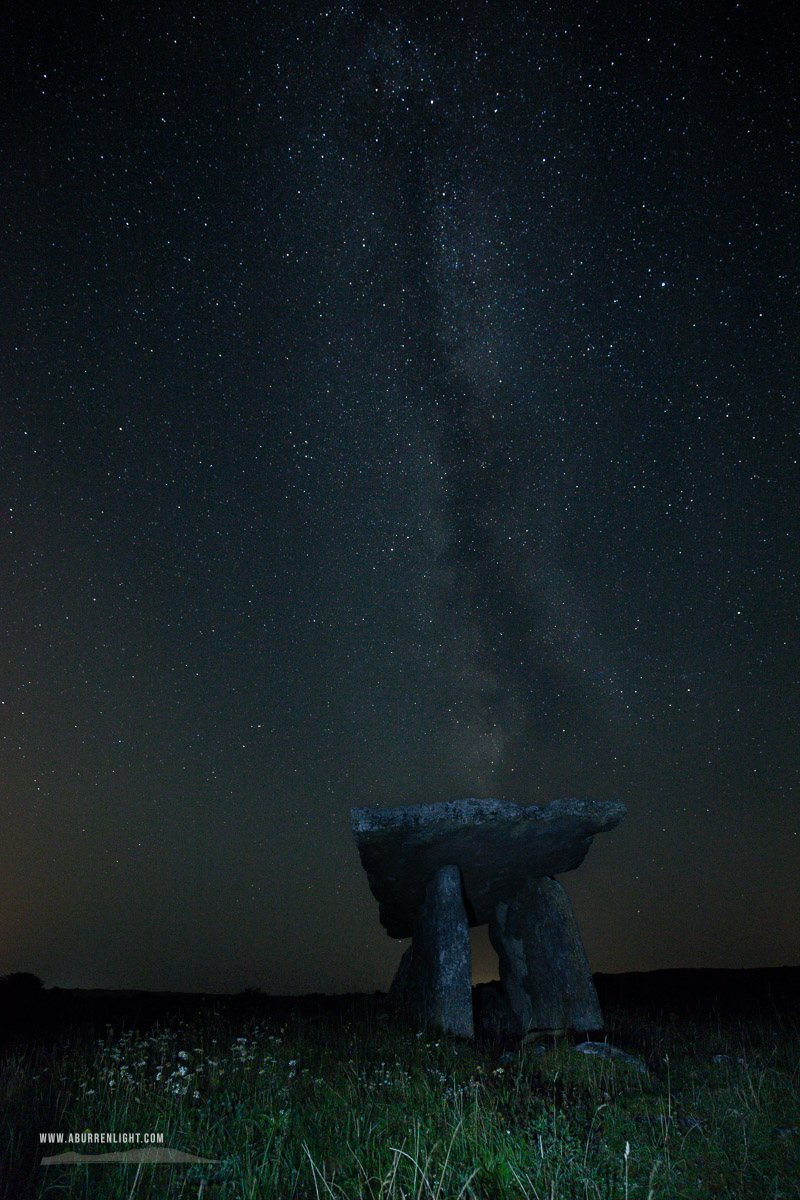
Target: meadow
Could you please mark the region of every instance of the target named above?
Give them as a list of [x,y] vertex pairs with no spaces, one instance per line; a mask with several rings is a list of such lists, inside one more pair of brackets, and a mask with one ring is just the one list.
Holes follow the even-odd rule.
[[[472,1044],[402,1026],[372,997],[342,998],[336,1003],[277,1004],[252,995],[236,1003],[219,1001],[149,1019],[61,1023],[43,1034],[7,1038],[0,1060],[0,1195],[6,1200],[40,1197],[101,1197],[144,1200],[151,1197],[401,1200],[572,1200],[579,1198],[662,1200],[715,1197],[731,1200],[785,1200],[800,1196],[800,1007],[793,1003],[728,1014],[717,1008],[672,1012],[660,1006],[605,1001],[607,1042],[628,1055],[582,1054],[569,1038],[549,1033],[516,1045],[487,1041]],[[42,1132],[80,1133],[88,1130],[163,1134],[163,1145],[214,1163],[40,1165],[42,1157],[66,1150],[105,1152],[128,1147],[40,1144]]]

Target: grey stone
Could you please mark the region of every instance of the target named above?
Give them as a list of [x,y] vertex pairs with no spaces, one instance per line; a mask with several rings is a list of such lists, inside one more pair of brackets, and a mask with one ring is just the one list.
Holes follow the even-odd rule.
[[371,890],[379,903],[381,922],[392,937],[403,938],[412,935],[415,918],[421,907],[429,880],[441,867],[453,864],[460,868],[469,925],[485,925],[500,902],[510,902],[529,879],[566,872],[580,866],[596,834],[614,828],[625,815],[625,807],[621,803],[562,799],[543,807],[525,807],[505,801],[469,799],[457,801],[392,808],[351,808],[351,825]]
[[623,1062],[643,1074],[649,1074],[648,1070],[641,1058],[632,1055],[616,1047],[603,1043],[587,1041],[573,1047],[574,1051],[587,1055],[592,1055],[612,1060]]
[[463,902],[461,877],[458,867],[450,864],[440,867],[430,879],[414,926],[412,944],[403,955],[387,998],[387,1002],[416,1024],[433,1026],[462,1037],[474,1037],[472,1001],[472,964],[467,917]]
[[473,990],[473,1008],[476,1033],[483,1038],[496,1041],[516,1036],[517,1025],[505,992],[495,980],[489,983],[478,984]]
[[392,982],[386,996],[386,1003],[389,1008],[405,1013],[409,1006],[410,998],[409,992],[412,974],[412,967],[413,945],[409,945],[402,955]]
[[603,1023],[599,1003],[586,956],[567,895],[556,880],[544,878],[528,881],[512,901],[498,903],[489,925],[490,939],[498,953],[501,981],[515,1018],[518,1033],[524,1034],[533,1029],[571,1029],[583,1032],[601,1028]]

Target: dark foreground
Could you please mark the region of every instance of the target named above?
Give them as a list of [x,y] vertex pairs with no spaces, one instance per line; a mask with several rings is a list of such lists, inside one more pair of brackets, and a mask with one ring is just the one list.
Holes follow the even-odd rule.
[[[800,1198],[800,968],[755,972],[662,972],[644,976],[596,976],[607,1026],[586,1054],[567,1036],[530,1037],[522,1046],[487,1040],[471,1044],[402,1027],[386,1012],[381,996],[272,998],[253,993],[232,997],[31,990],[3,999],[0,1062],[0,1196],[163,1197],[362,1197],[371,1200],[488,1198],[701,1198]],[[119,1161],[64,1161],[66,1155],[115,1155]]]

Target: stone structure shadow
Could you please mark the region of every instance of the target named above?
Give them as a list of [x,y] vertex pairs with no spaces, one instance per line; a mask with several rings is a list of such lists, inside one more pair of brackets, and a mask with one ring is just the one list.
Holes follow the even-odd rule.
[[387,1001],[416,1025],[429,1025],[465,1038],[475,1037],[469,926],[488,924],[490,939],[498,953],[501,993],[492,1002],[491,1025],[497,1031],[520,1037],[533,1030],[570,1029],[581,1033],[602,1028],[603,1020],[586,955],[567,894],[553,876],[576,868],[582,862],[596,834],[614,828],[627,812],[622,804],[561,800],[544,807],[525,807],[503,801],[471,799],[430,805],[350,809],[353,833],[371,889],[379,903],[380,919],[390,936],[413,939],[400,961]]

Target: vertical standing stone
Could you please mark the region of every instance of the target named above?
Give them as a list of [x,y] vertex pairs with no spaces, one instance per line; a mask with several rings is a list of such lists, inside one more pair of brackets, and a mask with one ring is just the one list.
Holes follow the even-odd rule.
[[472,968],[468,921],[463,899],[461,873],[456,865],[447,865],[439,869],[428,882],[423,903],[414,923],[411,947],[404,953],[388,997],[390,1002],[404,1011],[408,1018],[419,1024],[427,1024],[466,1038],[474,1037],[472,998]]
[[588,962],[568,897],[559,883],[553,878],[530,879],[511,901],[497,904],[489,925],[490,939],[498,953],[501,981],[520,1032],[536,1029],[572,1029],[583,1032],[603,1027],[602,1017]]

